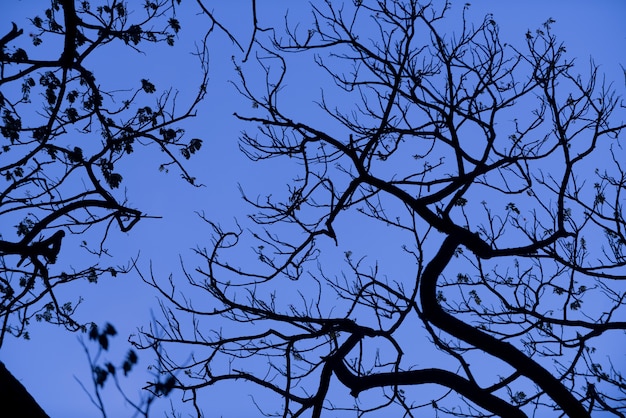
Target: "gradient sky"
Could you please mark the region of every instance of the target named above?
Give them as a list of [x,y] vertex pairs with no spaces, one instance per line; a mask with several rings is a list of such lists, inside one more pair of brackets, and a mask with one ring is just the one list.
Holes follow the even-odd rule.
[[[180,256],[192,267],[196,261],[189,249],[208,241],[210,230],[197,218],[196,211],[203,211],[212,220],[230,224],[235,216],[244,217],[248,210],[240,199],[237,183],[253,194],[269,194],[275,181],[282,186],[281,172],[267,163],[259,166],[247,160],[238,152],[237,139],[244,126],[232,116],[234,111],[247,112],[251,105],[240,99],[228,81],[235,79],[231,55],[241,56],[223,35],[216,33],[210,43],[210,79],[207,99],[199,108],[198,117],[184,123],[188,138],[198,137],[205,140],[200,156],[189,161],[190,172],[206,187],[194,188],[184,183],[176,173],[164,174],[157,171],[159,152],[142,150],[130,157],[124,176],[130,202],[143,211],[163,218],[142,221],[128,234],[114,234],[108,244],[114,256],[110,264],[126,264],[128,258],[140,254],[139,267],[148,272],[151,259],[154,271],[161,277],[180,274]],[[624,90],[624,76],[619,64],[626,64],[626,2],[619,0],[574,1],[570,0],[517,1],[473,0],[468,17],[478,24],[487,12],[492,12],[500,28],[501,40],[523,48],[525,32],[539,27],[550,17],[556,20],[552,31],[565,43],[569,57],[575,57],[584,75],[590,56],[618,89]],[[101,416],[75,381],[76,377],[90,387],[88,363],[76,335],[49,325],[33,325],[30,342],[8,338],[0,352],[0,358],[11,372],[21,381],[51,417],[84,418]],[[133,54],[122,60],[117,54],[97,57],[98,78],[103,87],[128,85],[130,79],[149,78],[159,89],[171,85],[181,91],[181,98],[196,91],[188,82],[198,76],[195,58],[190,55],[194,41],[200,37],[208,20],[202,16],[196,16],[197,6],[191,0],[182,0],[186,11],[181,10],[179,18],[183,28],[175,49],[160,48],[157,54],[142,56]],[[133,274],[102,280],[97,286],[75,282],[66,295],[81,295],[85,300],[77,318],[91,320],[100,325],[111,321],[119,333],[106,357],[119,364],[128,349],[127,336],[150,322],[152,310],[157,311],[156,296]],[[248,40],[251,19],[247,0],[220,2],[206,0],[207,6],[214,8],[215,14],[245,45]],[[12,20],[29,32],[25,18],[43,13],[47,1],[3,0],[0,4],[0,33],[8,32]],[[229,417],[247,416],[253,405],[243,397],[237,402],[229,402],[229,393],[243,390],[233,385],[211,392],[208,401],[217,406],[210,415]],[[308,2],[257,0],[262,26],[268,26],[273,15],[279,25],[287,3],[292,9],[290,16],[306,13]],[[107,392],[110,417],[132,416],[132,412],[117,395]],[[138,369],[125,382],[132,394],[148,378]],[[455,17],[466,1],[454,1],[449,20],[452,31],[457,21]],[[84,254],[63,252],[59,262],[70,264]],[[140,370],[150,362],[149,354],[140,352]],[[316,100],[318,95],[309,97],[303,94],[302,100]],[[163,402],[153,411],[168,405]]]

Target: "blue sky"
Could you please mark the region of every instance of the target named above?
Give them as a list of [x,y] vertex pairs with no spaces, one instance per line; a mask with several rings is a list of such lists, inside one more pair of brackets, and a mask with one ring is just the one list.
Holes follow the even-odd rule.
[[[110,264],[126,264],[129,257],[140,255],[138,264],[144,272],[151,267],[161,277],[180,274],[180,257],[191,267],[197,263],[190,250],[208,240],[210,231],[197,217],[195,211],[203,211],[208,218],[231,225],[235,216],[243,218],[247,212],[237,188],[239,183],[253,195],[270,193],[275,184],[282,186],[289,180],[271,163],[255,164],[244,158],[238,150],[237,141],[242,129],[252,129],[233,118],[233,112],[247,113],[251,108],[250,103],[240,99],[228,81],[235,79],[231,56],[242,57],[224,36],[216,33],[210,42],[210,78],[207,98],[199,108],[198,117],[185,123],[186,135],[205,139],[199,156],[189,161],[189,171],[206,187],[194,188],[184,183],[175,172],[168,174],[157,172],[159,154],[155,149],[130,157],[124,176],[130,202],[144,211],[163,218],[142,221],[128,234],[114,234],[108,243],[113,255]],[[550,17],[556,20],[552,30],[567,46],[568,55],[576,58],[581,72],[585,74],[590,56],[618,89],[624,89],[624,77],[619,64],[626,63],[626,3],[622,1],[508,1],[471,1],[469,19],[477,23],[490,11],[499,25],[502,41],[522,47],[527,29],[533,30]],[[0,358],[52,417],[95,417],[99,415],[77,383],[75,377],[89,385],[88,363],[76,336],[51,326],[36,325],[31,329],[31,341],[7,340],[0,353]],[[118,54],[98,57],[97,68],[103,73],[98,76],[102,84],[125,86],[129,79],[147,77],[159,88],[171,86],[181,91],[181,100],[194,93],[195,85],[189,83],[198,77],[195,58],[191,56],[194,41],[203,34],[207,18],[195,15],[197,8],[193,2],[184,0],[180,18],[183,28],[175,50],[162,47],[143,56],[128,54],[121,63]],[[74,284],[66,296],[82,296],[85,300],[78,316],[101,325],[108,321],[114,324],[119,333],[106,357],[116,362],[121,361],[127,349],[126,338],[139,326],[149,324],[153,310],[157,312],[156,295],[132,273],[124,276],[102,280],[98,285]],[[215,14],[246,45],[248,40],[251,19],[247,2],[213,2]],[[247,396],[237,396],[237,402],[230,402],[231,394],[245,392],[246,386],[226,386],[211,393],[207,400],[215,416],[233,417],[242,416],[253,407]],[[0,29],[6,33],[10,20],[26,27],[25,18],[41,12],[46,2],[12,0],[1,2],[0,11],[3,17]],[[261,26],[280,23],[288,4],[293,16],[306,11],[306,2],[258,1]],[[111,417],[132,416],[131,410],[113,393],[106,393]],[[133,392],[148,378],[139,370],[124,382]],[[315,80],[311,80],[311,88],[303,89],[299,100],[308,102],[318,99]],[[451,30],[455,30],[457,13],[465,2],[454,2],[449,18]],[[83,253],[64,254],[59,263],[73,264]],[[140,353],[140,368],[146,367],[150,359],[147,353]],[[164,402],[156,408],[168,406]]]

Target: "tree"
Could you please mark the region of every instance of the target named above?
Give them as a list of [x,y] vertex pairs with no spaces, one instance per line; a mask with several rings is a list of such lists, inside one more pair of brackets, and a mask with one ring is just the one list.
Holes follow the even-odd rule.
[[[160,90],[147,78],[128,79],[121,92],[117,86],[106,87],[106,72],[125,64],[121,60],[103,68],[97,64],[102,56],[114,57],[113,51],[141,52],[159,44],[173,45],[181,26],[175,15],[176,2],[161,0],[145,2],[142,10],[129,10],[126,2],[76,2],[72,0],[52,0],[43,17],[38,15],[30,19],[35,31],[29,35],[32,45],[27,45],[25,31],[15,23],[0,42],[0,103],[2,144],[0,159],[0,218],[3,226],[0,242],[0,346],[7,334],[28,339],[28,325],[33,319],[62,325],[71,330],[87,331],[90,321],[77,321],[74,314],[80,301],[59,299],[58,293],[70,283],[84,280],[95,283],[103,274],[115,276],[128,271],[127,267],[100,265],[100,256],[107,254],[105,242],[115,225],[122,232],[129,232],[141,219],[151,216],[129,204],[123,188],[123,165],[134,154],[154,146],[161,150],[165,160],[154,163],[163,171],[174,165],[188,183],[194,184],[194,180],[181,163],[201,148],[201,139],[185,139],[180,123],[194,115],[195,109],[206,93],[207,73],[207,57],[204,47],[198,48],[200,75],[189,102],[181,103],[173,89]],[[70,250],[80,248],[86,251],[87,257],[69,264],[67,259],[55,266],[55,262]]]
[[[496,23],[490,15],[475,27],[466,18],[466,4],[458,30],[451,35],[444,26],[449,5],[401,0],[363,1],[340,7],[329,1],[313,5],[313,22],[308,30],[302,22],[256,45],[256,62],[238,66],[239,90],[254,108],[236,117],[259,128],[242,134],[241,150],[255,162],[282,159],[281,172],[288,177],[286,190],[271,190],[265,198],[243,197],[254,209],[251,227],[226,228],[206,218],[215,235],[210,246],[196,250],[203,264],[192,271],[185,269],[186,284],[172,278],[164,282],[153,274],[144,279],[161,292],[163,316],[142,332],[137,347],[156,350],[159,365],[177,378],[174,384],[196,408],[204,390],[227,381],[246,382],[264,391],[263,398],[254,400],[266,415],[321,417],[324,411],[356,411],[358,416],[383,411],[386,416],[553,416],[588,417],[603,411],[610,416],[626,415],[626,389],[620,367],[611,361],[609,341],[624,335],[626,240],[622,201],[626,186],[625,157],[619,136],[623,128],[623,103],[592,62],[584,77],[552,32],[552,18],[535,32],[528,32],[523,48],[501,43]],[[305,95],[311,59],[333,82],[322,92],[318,112],[306,107]],[[266,86],[257,85],[262,74]]]

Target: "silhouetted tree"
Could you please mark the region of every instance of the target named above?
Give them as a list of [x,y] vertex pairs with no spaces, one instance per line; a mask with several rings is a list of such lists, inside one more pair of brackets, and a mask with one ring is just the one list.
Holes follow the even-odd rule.
[[[177,93],[170,89],[161,91],[147,78],[132,79],[132,72],[124,82],[124,91],[117,85],[110,88],[99,77],[115,67],[129,64],[114,58],[121,49],[139,52],[150,44],[174,45],[180,24],[175,15],[176,2],[167,0],[147,1],[140,10],[129,10],[126,2],[76,2],[72,0],[52,0],[42,16],[30,18],[34,30],[28,39],[21,25],[15,23],[1,41],[0,68],[0,105],[2,141],[0,145],[0,235],[0,347],[7,334],[28,338],[27,326],[33,319],[62,325],[71,330],[87,330],[87,324],[76,321],[73,315],[80,300],[62,300],[57,296],[59,287],[78,280],[96,282],[104,274],[116,275],[125,272],[126,268],[65,262],[52,266],[69,249],[66,241],[97,256],[106,253],[105,241],[113,226],[126,233],[148,214],[128,204],[123,187],[122,161],[149,146],[155,146],[163,151],[164,160],[154,162],[162,170],[175,165],[186,181],[194,185],[194,180],[180,163],[200,149],[201,139],[186,140],[180,122],[194,115],[195,108],[205,95],[207,78],[207,57],[203,47],[198,50],[200,72],[198,81],[192,85],[192,98],[186,103],[176,102]],[[93,68],[100,54],[108,54],[108,66]],[[86,242],[99,242],[93,247]]]
[[[523,48],[503,44],[491,15],[474,27],[464,16],[454,31],[449,30],[448,6],[407,0],[361,1],[339,7],[331,1],[313,3],[313,25],[301,22],[256,45],[256,62],[239,66],[239,89],[254,109],[237,117],[259,127],[242,135],[241,148],[255,162],[281,158],[287,189],[273,188],[266,198],[243,196],[255,209],[252,228],[225,228],[206,218],[215,233],[211,247],[196,250],[204,265],[185,273],[188,282],[151,276],[145,280],[163,293],[163,316],[143,332],[137,346],[155,350],[164,369],[176,377],[175,388],[196,406],[204,391],[225,381],[247,382],[265,391],[256,401],[263,412],[275,416],[321,416],[324,410],[362,415],[382,410],[386,416],[595,416],[600,410],[616,416],[626,416],[626,388],[620,366],[611,360],[611,343],[624,336],[626,246],[623,198],[626,188],[625,156],[619,136],[623,128],[623,103],[592,63],[583,77],[551,30],[552,18],[535,32],[528,32]],[[313,60],[330,79],[318,101],[320,111],[309,110],[310,63],[303,72],[306,60]]]

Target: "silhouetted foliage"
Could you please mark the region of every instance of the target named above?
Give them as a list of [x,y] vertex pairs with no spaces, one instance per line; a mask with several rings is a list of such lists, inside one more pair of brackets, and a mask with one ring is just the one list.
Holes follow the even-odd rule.
[[134,416],[150,417],[150,409],[156,399],[163,396],[167,396],[173,387],[175,380],[173,376],[156,373],[153,389],[142,394],[139,400],[130,399],[121,384],[118,372],[122,372],[124,377],[128,376],[138,362],[138,357],[135,351],[130,349],[120,366],[116,366],[112,362],[101,358],[109,348],[109,339],[117,334],[117,330],[108,322],[101,331],[95,324],[90,325],[89,340],[97,342],[97,348],[94,355],[85,342],[81,341],[91,367],[93,390],[88,390],[83,384],[79,382],[93,403],[101,413],[103,417],[109,416],[106,403],[103,399],[102,390],[108,381],[112,381],[119,394],[134,410]]
[[[625,156],[621,141],[624,104],[592,62],[584,76],[552,33],[553,19],[525,37],[526,45],[514,47],[500,42],[497,24],[490,15],[474,27],[464,13],[460,21],[444,17],[448,7],[408,0],[363,1],[340,7],[333,1],[314,2],[311,26],[301,21],[255,45],[256,61],[236,67],[241,77],[237,87],[253,108],[237,116],[259,128],[242,136],[241,149],[253,160],[283,159],[276,167],[285,175],[286,190],[271,184],[266,197],[244,197],[255,209],[252,228],[227,228],[207,219],[215,235],[210,247],[197,249],[203,265],[184,273],[189,283],[173,278],[164,282],[153,275],[145,280],[161,292],[163,316],[142,333],[137,346],[154,350],[165,372],[177,377],[174,387],[194,404],[225,380],[257,385],[263,394],[255,399],[262,412],[272,416],[336,416],[384,412],[385,416],[595,416],[600,410],[618,417],[626,415],[626,387],[620,367],[611,362],[611,341],[624,336],[626,242],[623,197],[626,190]],[[321,97],[308,97],[312,60],[328,77]],[[314,98],[322,111],[307,113]]]
[[[161,171],[175,165],[187,182],[196,183],[180,162],[201,149],[201,139],[185,139],[179,123],[194,115],[196,107],[205,95],[207,79],[207,56],[203,46],[196,52],[199,59],[199,80],[189,86],[193,95],[187,103],[177,102],[177,94],[168,86],[157,86],[150,81],[150,70],[143,68],[134,81],[129,71],[123,91],[117,86],[109,88],[100,76],[116,66],[126,66],[126,61],[115,62],[115,56],[124,50],[140,52],[152,44],[173,45],[182,26],[175,17],[176,2],[166,0],[148,1],[136,10],[129,10],[126,2],[76,2],[72,0],[52,0],[42,14],[30,18],[33,28],[29,38],[24,35],[23,22],[13,24],[11,30],[1,39],[0,70],[0,175],[0,307],[0,346],[7,333],[28,338],[28,325],[33,319],[64,325],[67,329],[86,331],[89,323],[77,323],[74,313],[81,300],[59,300],[58,288],[78,279],[96,283],[102,275],[116,275],[126,271],[127,267],[103,266],[99,264],[83,265],[64,258],[63,254],[75,247],[97,256],[107,253],[105,241],[114,226],[124,233],[130,231],[137,222],[148,215],[126,201],[122,163],[132,154],[141,154],[148,145],[162,150],[163,160],[153,162]],[[103,56],[108,60],[107,66],[97,66]],[[53,266],[58,259],[63,259],[62,267]]]

